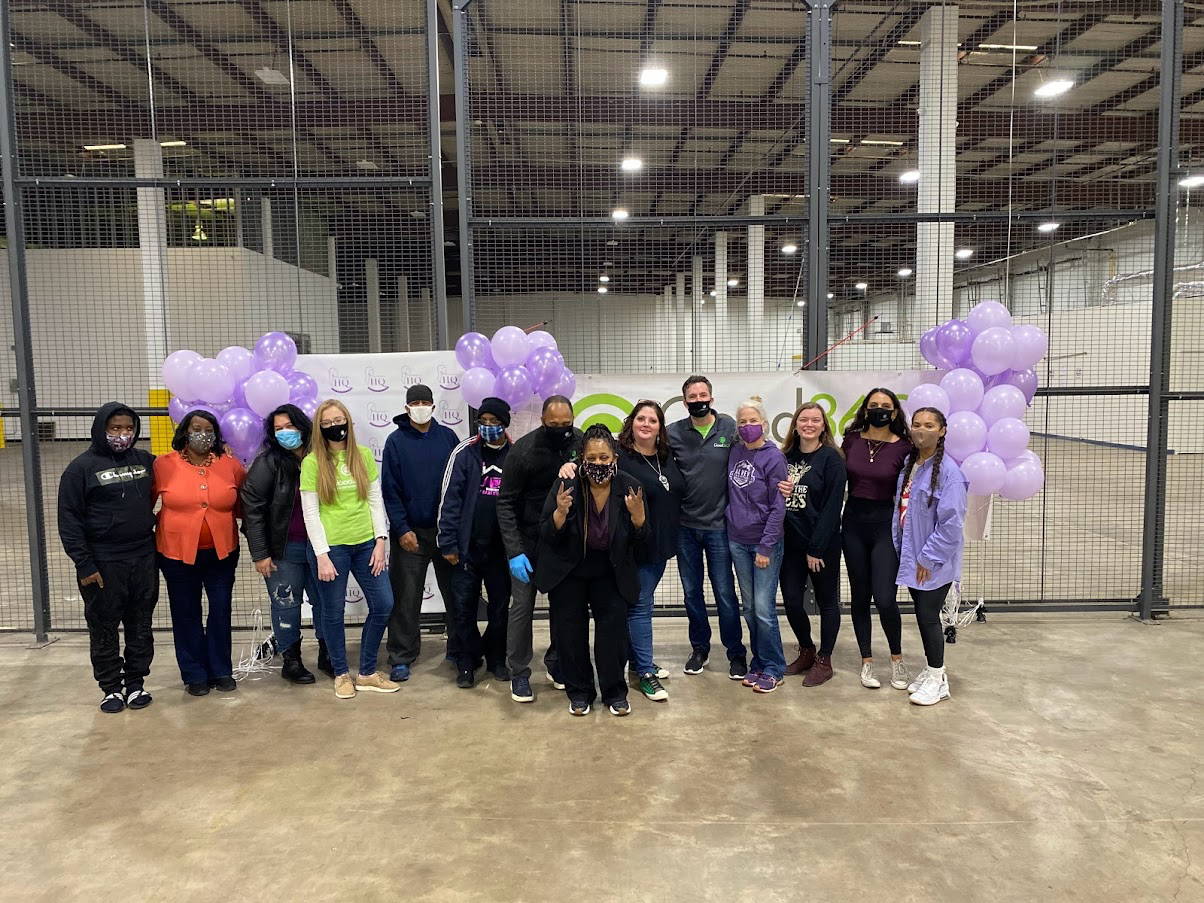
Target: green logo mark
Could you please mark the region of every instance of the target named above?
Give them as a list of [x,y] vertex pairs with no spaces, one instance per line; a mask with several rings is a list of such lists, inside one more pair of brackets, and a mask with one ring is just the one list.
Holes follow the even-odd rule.
[[603,411],[588,413],[591,408],[603,406],[617,409],[623,412],[623,417],[629,414],[634,406],[632,402],[618,395],[607,393],[599,393],[586,396],[575,402],[575,409],[580,412],[578,417],[580,429],[585,429],[595,423],[600,423],[606,426],[613,433],[618,434],[622,428],[622,419],[609,412]]

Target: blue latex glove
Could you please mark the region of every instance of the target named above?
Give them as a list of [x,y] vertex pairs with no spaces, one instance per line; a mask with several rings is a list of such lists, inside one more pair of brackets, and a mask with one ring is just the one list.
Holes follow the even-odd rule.
[[523,583],[529,583],[533,568],[528,558],[525,554],[521,554],[509,560],[509,569],[513,577]]

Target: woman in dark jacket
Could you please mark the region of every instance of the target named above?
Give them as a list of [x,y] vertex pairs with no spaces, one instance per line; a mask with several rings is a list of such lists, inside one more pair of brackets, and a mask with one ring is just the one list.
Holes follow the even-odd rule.
[[643,489],[636,480],[618,470],[618,446],[608,428],[596,424],[587,429],[582,440],[580,474],[573,480],[558,479],[548,496],[542,513],[535,581],[537,588],[549,595],[555,642],[572,715],[587,715],[597,694],[589,652],[589,615],[592,610],[595,629],[594,657],[603,701],[616,717],[630,713],[624,669],[627,653],[626,609],[637,601],[640,592],[639,565],[644,557],[647,528]]
[[265,438],[261,451],[252,463],[241,489],[243,528],[255,568],[264,579],[270,600],[273,630],[277,644],[283,655],[282,678],[297,684],[315,683],[314,675],[305,668],[301,658],[301,608],[306,592],[314,609],[313,621],[319,642],[319,668],[329,674],[330,668],[321,634],[316,576],[309,566],[306,555],[307,537],[300,501],[300,464],[309,443],[312,427],[310,419],[296,406],[287,403],[273,411],[264,421]]

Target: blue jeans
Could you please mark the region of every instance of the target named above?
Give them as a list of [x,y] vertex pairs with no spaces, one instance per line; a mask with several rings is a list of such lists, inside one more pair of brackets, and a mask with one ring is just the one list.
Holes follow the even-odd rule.
[[[354,575],[363,592],[369,612],[362,628],[359,671],[363,676],[375,673],[379,649],[393,606],[393,598],[387,571],[375,576],[371,574],[370,560],[375,544],[374,539],[360,544],[332,546],[328,554],[338,573],[333,581],[318,581],[318,586],[323,632],[332,669],[336,676],[350,672],[347,660],[344,616],[348,575]],[[316,575],[317,562],[312,546],[307,546],[307,554]]]
[[286,542],[283,558],[272,559],[276,569],[264,579],[270,601],[272,625],[278,648],[282,650],[290,648],[301,640],[301,612],[304,596],[308,595],[314,613],[313,622],[317,638],[322,640],[323,634],[320,614],[319,593],[316,571],[311,569],[307,554],[308,543],[301,541]]
[[629,641],[629,660],[638,674],[642,675],[654,671],[652,616],[655,590],[663,576],[667,561],[662,560],[640,565],[638,569],[640,590],[638,599],[635,604],[628,609],[627,622]]
[[752,656],[748,670],[767,674],[779,679],[783,678],[786,665],[776,609],[776,600],[784,543],[780,540],[773,549],[768,566],[764,568],[756,567],[757,546],[730,542],[730,550],[742,600],[742,611],[748,626]]
[[704,554],[716,603],[721,641],[726,649],[729,660],[744,660],[746,653],[742,640],[739,608],[732,571],[732,560],[726,530],[709,530],[681,527],[678,534],[678,568],[685,598],[691,646],[704,654],[709,653],[712,633],[703,593],[703,560]]

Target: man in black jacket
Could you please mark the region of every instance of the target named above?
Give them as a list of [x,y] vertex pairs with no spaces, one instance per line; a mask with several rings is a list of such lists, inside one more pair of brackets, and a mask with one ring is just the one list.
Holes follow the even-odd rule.
[[[133,408],[111,401],[100,408],[91,427],[92,446],[72,461],[61,476],[58,499],[58,526],[62,544],[75,565],[90,636],[90,652],[94,675],[104,695],[100,710],[111,713],[147,707],[153,699],[143,686],[153,658],[152,618],[159,587],[155,548],[152,484],[154,455],[134,447],[140,433],[140,420]],[[118,626],[125,630],[125,657],[121,655]]]
[[[497,503],[497,516],[512,578],[511,598],[507,628],[507,663],[511,679],[511,696],[515,702],[528,703],[535,701],[530,684],[530,665],[533,654],[532,623],[536,590],[532,580],[544,503],[562,465],[575,457],[583,433],[573,426],[574,413],[570,399],[563,396],[551,396],[544,402],[541,426],[516,441],[507,458]],[[550,644],[544,660],[550,678],[557,689],[564,689],[558,678],[557,658],[554,646]]]

